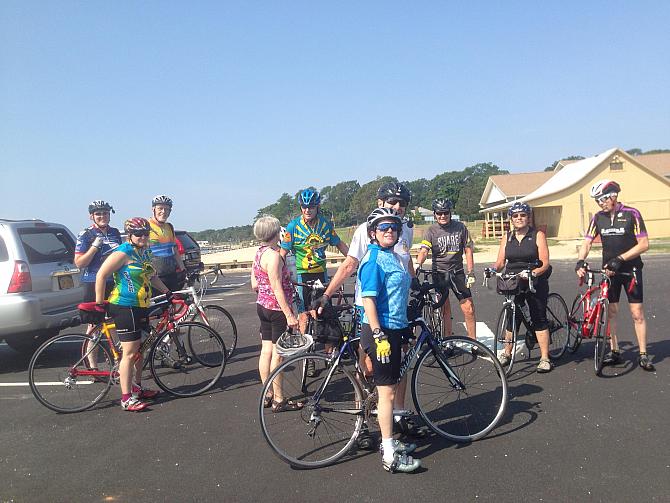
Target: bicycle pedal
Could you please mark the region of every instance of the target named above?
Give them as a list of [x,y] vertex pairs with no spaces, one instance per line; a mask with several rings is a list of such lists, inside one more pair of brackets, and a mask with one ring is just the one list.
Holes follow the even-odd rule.
[[395,416],[408,417],[412,416],[414,413],[413,411],[405,409],[394,409],[393,411],[393,415]]

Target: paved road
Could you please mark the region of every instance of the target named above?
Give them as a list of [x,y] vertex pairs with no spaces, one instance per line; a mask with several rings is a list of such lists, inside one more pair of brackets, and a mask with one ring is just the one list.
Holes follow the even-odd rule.
[[[625,312],[621,335],[626,364],[608,369],[605,378],[595,378],[592,368],[592,343],[586,341],[577,353],[566,358],[550,375],[534,374],[538,355],[520,362],[510,380],[510,403],[504,421],[489,437],[469,445],[458,445],[434,437],[421,441],[417,454],[425,468],[415,475],[390,475],[381,470],[378,454],[361,453],[336,466],[314,471],[294,471],[273,456],[261,437],[256,414],[259,386],[256,367],[259,348],[254,300],[247,287],[223,288],[214,293],[236,318],[240,333],[240,345],[217,390],[193,399],[161,398],[148,413],[126,414],[111,399],[89,411],[73,415],[58,415],[40,406],[25,386],[0,387],[0,501],[274,501],[408,501],[420,498],[425,501],[670,501],[670,467],[668,418],[670,414],[670,343],[666,336],[670,322],[665,290],[670,268],[670,257],[653,257],[646,260],[645,273],[650,345],[658,371],[650,374],[635,368],[631,317]],[[25,362],[4,345],[0,345],[0,383],[26,382]],[[477,285],[475,295],[478,319],[494,325],[500,301],[494,292]],[[558,262],[551,280],[551,287],[571,301],[576,291],[571,262]],[[238,274],[225,277],[226,284],[238,284],[247,278]],[[109,393],[117,399],[117,387]]]

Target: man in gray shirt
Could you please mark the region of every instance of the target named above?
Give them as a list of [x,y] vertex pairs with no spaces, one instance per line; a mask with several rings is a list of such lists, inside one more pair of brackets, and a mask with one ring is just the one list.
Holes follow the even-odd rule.
[[[464,315],[467,333],[470,338],[476,339],[476,328],[475,311],[470,288],[475,283],[473,251],[473,243],[468,230],[463,223],[450,219],[453,206],[451,200],[439,198],[434,201],[432,206],[436,222],[428,228],[424,235],[417,259],[419,267],[423,264],[427,257],[429,251],[432,251],[432,260],[433,280],[440,295],[448,295],[450,288],[458,300]],[[448,299],[442,306],[443,319],[442,332],[444,336],[450,336],[452,331],[451,309]],[[463,266],[463,255],[465,255],[467,270],[467,278]]]

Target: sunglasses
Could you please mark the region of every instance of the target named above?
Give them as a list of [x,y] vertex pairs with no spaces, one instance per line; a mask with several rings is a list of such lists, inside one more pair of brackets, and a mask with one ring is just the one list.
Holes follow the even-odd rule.
[[109,211],[104,211],[106,212],[94,212],[93,215],[97,217],[102,217],[111,215]]
[[385,231],[391,230],[395,232],[399,232],[400,226],[399,224],[393,223],[382,223],[377,225],[376,230],[383,232],[387,232]]
[[438,211],[440,212],[436,212],[434,213],[438,216],[448,216],[452,213],[449,211]]
[[301,205],[301,208],[304,209],[316,209],[317,207],[317,205]]
[[515,218],[527,218],[528,215],[525,213],[515,213],[510,217]]
[[140,237],[148,237],[150,233],[150,231],[142,230],[138,230],[140,231],[131,231],[130,234],[131,236]]
[[599,203],[603,203],[615,196],[618,194],[612,193],[601,196],[595,200]]
[[408,202],[402,199],[393,198],[389,198],[385,200],[385,204],[386,203],[392,206],[398,205],[401,207],[406,207],[408,206]]

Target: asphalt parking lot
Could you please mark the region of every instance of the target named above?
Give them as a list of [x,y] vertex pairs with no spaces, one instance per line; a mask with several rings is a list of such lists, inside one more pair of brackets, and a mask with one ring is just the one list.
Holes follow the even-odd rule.
[[[418,473],[408,475],[383,473],[377,453],[358,452],[334,467],[308,471],[293,470],[274,456],[263,440],[257,420],[259,385],[257,362],[259,347],[255,297],[247,285],[235,286],[246,281],[247,273],[230,273],[210,296],[231,311],[239,330],[238,349],[213,392],[192,399],[177,399],[164,395],[145,413],[123,413],[118,405],[119,388],[113,388],[105,401],[89,411],[68,415],[57,414],[38,404],[25,384],[27,360],[0,344],[0,502],[11,501],[278,501],[505,501],[670,501],[670,467],[668,418],[670,414],[670,343],[666,336],[670,322],[665,288],[670,268],[670,256],[652,256],[645,260],[645,309],[648,320],[649,351],[658,370],[649,374],[636,367],[636,344],[629,313],[624,309],[619,333],[626,363],[607,369],[603,378],[593,375],[592,342],[586,341],[575,355],[566,355],[554,371],[543,376],[534,372],[539,353],[534,351],[530,360],[520,360],[509,380],[510,400],[503,422],[486,438],[468,445],[456,444],[434,437],[420,440],[417,454],[424,466]],[[493,327],[500,307],[500,297],[477,282],[475,298],[478,319]],[[572,262],[557,262],[550,283],[570,304],[577,291]]]

